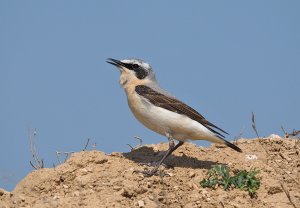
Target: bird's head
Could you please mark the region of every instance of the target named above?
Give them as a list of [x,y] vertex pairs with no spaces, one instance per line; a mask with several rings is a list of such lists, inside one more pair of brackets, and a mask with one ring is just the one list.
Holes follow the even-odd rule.
[[108,58],[106,63],[109,63],[115,66],[120,70],[121,74],[120,79],[120,83],[123,87],[127,84],[129,84],[136,81],[139,82],[155,82],[155,75],[150,65],[147,63],[139,59],[130,59],[118,60],[110,58]]

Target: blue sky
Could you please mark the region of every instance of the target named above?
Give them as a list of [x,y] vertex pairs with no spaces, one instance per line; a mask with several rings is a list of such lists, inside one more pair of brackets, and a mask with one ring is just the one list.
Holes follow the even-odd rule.
[[[28,128],[37,129],[37,150],[48,168],[57,163],[54,151],[80,151],[88,138],[97,145],[97,149],[108,153],[114,151],[129,151],[128,143],[133,145],[137,143],[132,137],[137,136],[143,138],[145,144],[167,142],[166,138],[152,132],[138,123],[128,109],[125,94],[118,83],[119,72],[105,62],[106,58],[122,59],[132,57],[144,59],[151,64],[161,85],[177,97],[202,113],[207,119],[229,132],[228,140],[232,140],[245,127],[243,137],[251,138],[255,137],[251,127],[251,112],[255,112],[258,131],[263,137],[273,133],[282,135],[280,128],[281,124],[289,131],[300,128],[299,115],[300,99],[299,95],[300,59],[300,1],[147,1],[0,1],[0,140],[0,186],[11,191],[17,182],[33,169],[29,164],[31,157],[29,146]],[[196,142],[200,145],[208,145],[208,142]]]

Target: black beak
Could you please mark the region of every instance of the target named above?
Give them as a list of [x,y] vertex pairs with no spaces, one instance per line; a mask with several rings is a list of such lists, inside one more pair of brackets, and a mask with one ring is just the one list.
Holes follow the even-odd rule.
[[115,59],[109,58],[108,58],[106,62],[115,66],[118,67],[125,66],[123,65],[125,64],[120,61]]

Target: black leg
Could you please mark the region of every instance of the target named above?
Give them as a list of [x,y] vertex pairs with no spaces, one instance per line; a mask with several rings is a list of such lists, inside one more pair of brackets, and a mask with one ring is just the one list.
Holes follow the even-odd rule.
[[[149,177],[154,175],[158,175],[157,174],[159,167],[163,162],[171,153],[184,144],[184,142],[180,141],[179,142],[177,145],[174,145],[174,143],[173,139],[169,139],[169,148],[166,153],[161,160],[157,163],[156,167],[154,167],[154,169],[146,171],[141,171],[144,175]],[[139,172],[138,170],[137,172]]]
[[180,141],[179,142],[176,146],[171,145],[173,146],[169,145],[169,148],[167,152],[159,162],[157,166],[157,168],[161,165],[166,158],[174,151],[182,145],[183,145],[184,142]]

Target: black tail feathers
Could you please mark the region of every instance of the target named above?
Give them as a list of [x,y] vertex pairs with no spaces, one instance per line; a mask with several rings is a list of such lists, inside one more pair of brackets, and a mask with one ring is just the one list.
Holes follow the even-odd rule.
[[225,140],[224,140],[226,145],[231,148],[238,152],[242,152],[242,150],[237,146]]

